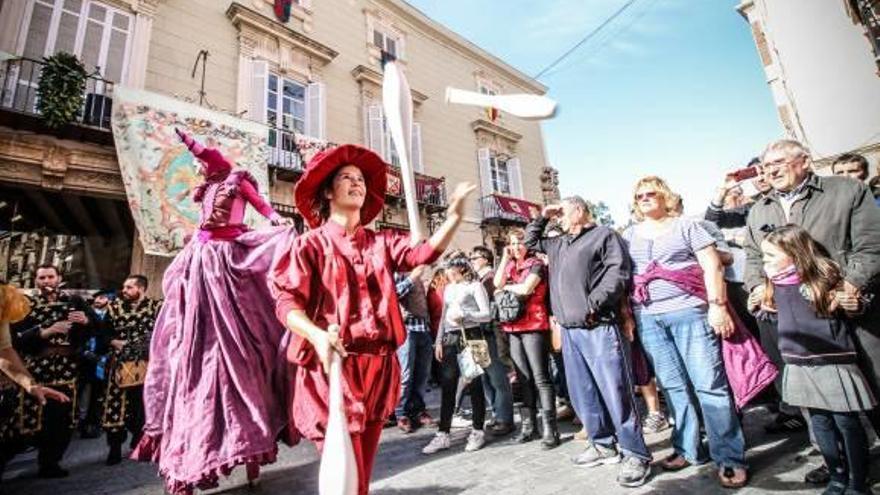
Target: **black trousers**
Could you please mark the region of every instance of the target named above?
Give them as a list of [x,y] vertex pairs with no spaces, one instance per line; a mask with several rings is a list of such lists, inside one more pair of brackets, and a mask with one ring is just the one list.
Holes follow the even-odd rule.
[[869,463],[869,447],[867,437],[858,412],[836,412],[811,408],[809,412],[815,438],[831,475],[832,480],[847,485],[849,489],[861,493],[866,491]]
[[41,468],[55,466],[61,461],[70,443],[73,431],[72,416],[72,402],[65,403],[50,400],[43,406],[42,419],[42,428],[35,436],[35,444],[39,450],[38,457],[38,463]]
[[126,412],[124,422],[124,426],[107,429],[107,441],[110,446],[121,446],[127,438],[127,434],[130,432],[132,436],[132,445],[139,441],[142,434],[145,421],[145,416],[143,400],[143,386],[137,386],[124,389],[126,397]]
[[80,406],[80,411],[85,411],[85,414],[80,417],[82,423],[79,427],[96,427],[100,426],[101,414],[101,406],[105,391],[106,382],[96,379],[81,378],[79,384],[79,396],[81,399],[84,395],[84,391],[88,388],[88,399],[87,403]]
[[[439,431],[447,433],[451,430],[452,418],[456,404],[456,392],[460,374],[457,359],[464,343],[459,332],[448,332],[443,334],[443,355],[441,373],[441,403]],[[474,430],[482,430],[485,422],[486,404],[482,381],[479,377],[470,382],[464,391],[470,395],[472,410],[472,422]],[[478,328],[466,329],[468,340],[484,339],[482,331]]]
[[550,345],[549,332],[544,331],[509,333],[511,356],[517,376],[522,386],[523,404],[533,415],[536,410],[537,399],[540,398],[542,410],[546,413],[553,412],[551,417],[555,417],[555,392],[550,373]]

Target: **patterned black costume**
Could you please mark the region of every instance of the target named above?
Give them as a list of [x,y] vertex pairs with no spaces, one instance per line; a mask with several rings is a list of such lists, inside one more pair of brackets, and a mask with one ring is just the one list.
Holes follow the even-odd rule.
[[137,304],[118,299],[110,304],[108,310],[113,329],[110,339],[127,341],[120,351],[111,346],[111,356],[104,402],[103,426],[107,434],[108,443],[111,447],[111,456],[119,451],[126,437],[126,431],[131,432],[133,446],[139,439],[144,425],[143,384],[121,388],[117,376],[118,371],[124,364],[148,360],[149,347],[153,329],[162,301],[144,298]]
[[[91,330],[89,325],[74,324],[66,335],[53,335],[45,340],[39,333],[59,321],[67,321],[70,311],[81,311],[91,318],[91,312],[83,298],[61,294],[54,303],[42,295],[30,298],[32,307],[31,311],[25,319],[12,326],[13,343],[37,383],[56,389],[71,398],[70,404],[50,401],[43,407],[20,388],[5,387],[6,400],[1,401],[6,405],[0,417],[0,438],[3,442],[4,460],[8,460],[26,445],[33,444],[39,448],[38,461],[41,469],[56,467],[66,451],[76,424],[76,396],[78,373],[78,353],[85,340],[89,338]],[[8,407],[10,394],[16,394],[17,398],[12,401],[12,407]]]

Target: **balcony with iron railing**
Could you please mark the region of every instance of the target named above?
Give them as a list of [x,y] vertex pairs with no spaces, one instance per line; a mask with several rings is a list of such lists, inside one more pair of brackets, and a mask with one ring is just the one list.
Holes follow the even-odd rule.
[[[275,176],[282,179],[294,181],[304,172],[307,161],[316,153],[335,145],[335,144],[306,136],[281,128],[269,128],[268,143],[269,149],[268,164],[275,172]],[[420,207],[429,213],[434,213],[445,209],[447,204],[446,197],[445,179],[415,172],[416,197]],[[404,195],[399,168],[393,165],[388,169],[388,178],[387,195],[389,200],[402,203]]]
[[[441,177],[435,177],[419,173],[414,173],[416,192],[416,200],[421,208],[430,214],[445,210],[447,205],[445,178]],[[404,191],[399,168],[393,166],[389,168],[388,178],[387,195],[392,201],[401,202],[404,200]]]
[[522,199],[494,193],[480,198],[480,206],[484,225],[489,224],[494,224],[511,226],[518,225],[525,225],[540,212],[540,206],[535,203]]
[[[21,57],[0,61],[0,125],[42,133],[49,133],[48,128],[43,123],[37,105],[39,85],[44,63],[30,58]],[[101,144],[112,144],[111,123],[112,99],[114,83],[103,78],[96,72],[87,77],[83,97],[83,105],[72,123],[52,133],[67,138],[80,139]]]

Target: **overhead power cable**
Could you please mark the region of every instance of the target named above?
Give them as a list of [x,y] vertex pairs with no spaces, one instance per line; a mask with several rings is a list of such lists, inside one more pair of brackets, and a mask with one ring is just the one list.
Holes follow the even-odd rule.
[[582,39],[546,67],[539,72],[534,77],[534,79],[538,79],[565,59],[600,32],[609,24],[622,14],[639,0],[628,0],[627,2],[595,28],[585,35]]

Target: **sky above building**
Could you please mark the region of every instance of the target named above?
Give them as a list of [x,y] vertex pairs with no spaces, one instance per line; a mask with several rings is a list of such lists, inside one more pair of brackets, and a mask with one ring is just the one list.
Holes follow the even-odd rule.
[[[628,220],[633,185],[641,176],[656,175],[663,177],[684,197],[686,214],[696,214],[704,209],[726,172],[743,166],[769,142],[783,134],[747,22],[736,11],[737,0],[637,0],[621,16],[539,80],[550,88],[549,95],[561,105],[558,117],[542,124],[549,163],[559,170],[562,195],[579,194],[592,201],[605,201],[618,225]],[[407,0],[421,11],[533,77],[625,4],[626,0]]]

